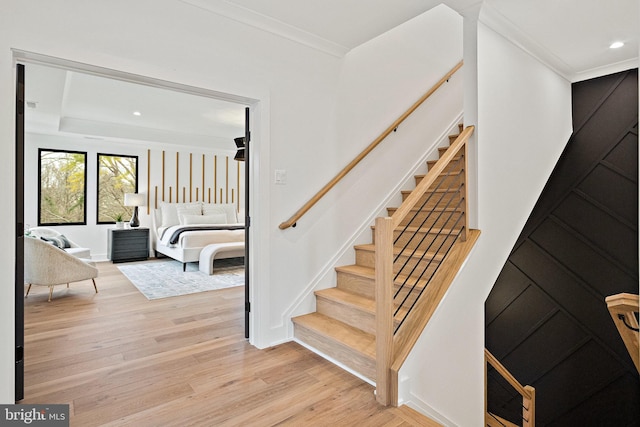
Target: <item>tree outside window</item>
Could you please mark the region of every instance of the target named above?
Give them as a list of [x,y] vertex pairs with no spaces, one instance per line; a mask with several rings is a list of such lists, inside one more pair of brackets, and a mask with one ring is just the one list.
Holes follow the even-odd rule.
[[38,225],[50,225],[73,224],[82,225],[86,224],[86,152],[81,152],[46,149],[39,149]]
[[131,218],[133,211],[133,207],[124,206],[124,193],[136,193],[138,186],[137,178],[138,178],[137,172],[138,156],[132,156],[109,154],[98,154],[98,184],[97,207],[97,224],[114,223],[120,215],[125,219]]

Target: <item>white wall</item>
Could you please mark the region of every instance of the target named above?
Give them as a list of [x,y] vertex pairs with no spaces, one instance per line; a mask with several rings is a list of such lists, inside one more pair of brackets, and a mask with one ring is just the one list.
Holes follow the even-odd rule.
[[[280,264],[305,251],[283,252],[273,246],[269,236],[279,219],[269,211],[272,171],[268,160],[271,156],[280,159],[285,167],[307,161],[309,174],[318,174],[325,162],[321,155],[310,159],[299,152],[305,146],[317,147],[328,144],[325,138],[340,71],[341,59],[185,4],[171,0],[90,2],[77,0],[25,2],[10,0],[2,2],[0,17],[0,145],[0,179],[4,184],[0,190],[0,197],[6,201],[0,208],[0,212],[10,225],[14,216],[14,102],[15,68],[10,48],[14,48],[88,64],[255,99],[253,123],[254,171],[254,188],[261,190],[254,203],[253,229],[264,236],[253,240],[258,253],[254,258],[254,274],[261,279],[255,282],[255,292],[269,295],[272,278],[269,268],[269,256],[273,253]],[[6,282],[0,289],[0,323],[5,326],[0,332],[0,402],[13,402],[13,270],[15,253],[9,246],[0,260],[0,269],[5,272]],[[258,344],[267,345],[273,340],[259,328],[269,329],[269,324],[259,319],[262,315],[258,310],[254,327],[256,336],[265,337]],[[272,286],[296,288],[300,282],[281,279]],[[7,231],[13,235],[13,224]]]
[[570,83],[551,71],[505,39],[480,23],[477,40],[478,52],[477,96],[478,100],[477,145],[478,226],[482,233],[473,252],[422,335],[401,371],[401,398],[422,409],[437,415],[446,425],[467,426],[483,426],[484,388],[483,365],[484,331],[484,303],[510,251],[571,133]]
[[[275,187],[273,209],[280,221],[284,221],[376,138],[429,89],[462,59],[462,18],[446,6],[439,6],[349,52],[344,60],[326,143],[321,147],[307,147],[307,155],[323,159],[318,173],[310,173],[308,163],[290,164],[290,184],[286,187]],[[353,243],[370,243],[373,217],[386,214],[384,201],[395,195],[399,198],[398,184],[410,178],[411,189],[414,185],[412,170],[420,164],[426,172],[425,153],[447,135],[462,113],[462,73],[458,73],[437,92],[364,160],[299,221],[297,227],[283,231],[275,230],[271,236],[280,253],[304,252],[294,262],[272,263],[273,279],[285,277],[310,286],[294,296],[301,298],[306,297],[299,307],[284,306],[285,310],[274,310],[271,321],[275,328],[281,328],[286,338],[291,337],[289,313],[300,314],[315,310],[312,290],[336,285],[333,266],[354,263]],[[272,306],[291,299],[287,294],[293,289],[284,287],[272,295]],[[279,168],[280,161],[274,161],[274,167]],[[435,37],[439,43],[430,43]]]
[[[252,214],[253,306],[252,329],[253,343],[261,347],[288,339],[288,331],[282,315],[347,237],[359,217],[377,204],[368,197],[378,193],[377,178],[386,173],[393,178],[401,174],[399,164],[410,156],[392,148],[377,151],[373,163],[385,166],[367,169],[375,179],[370,182],[352,178],[298,225],[298,229],[281,232],[276,226],[284,220],[370,141],[370,137],[394,119],[393,115],[407,107],[460,58],[460,51],[429,50],[432,39],[445,40],[446,29],[433,22],[418,20],[409,24],[410,30],[394,32],[346,58],[337,57],[183,3],[170,0],[90,2],[78,0],[4,0],[0,13],[0,172],[2,205],[0,212],[10,225],[14,216],[14,98],[15,66],[11,48],[253,99],[252,138]],[[13,402],[13,284],[14,249],[9,246],[0,260],[0,269],[5,272],[6,284],[0,288],[0,336],[0,403]],[[289,181],[285,186],[273,185],[274,169],[286,169]],[[429,60],[442,54],[442,61],[431,67]],[[378,129],[365,126],[364,119],[380,124]],[[384,156],[395,155],[390,164]],[[441,33],[431,34],[429,25]],[[327,208],[340,201],[340,208]]]
[[[107,139],[102,140],[88,139],[78,136],[58,136],[29,133],[25,134],[25,226],[37,226],[38,216],[38,148],[82,151],[87,153],[87,202],[86,225],[51,226],[81,246],[90,248],[93,261],[107,261],[107,230],[114,227],[113,223],[96,225],[96,203],[97,153],[138,156],[138,192],[147,195],[147,182],[150,182],[150,208],[148,213],[146,205],[139,208],[140,227],[152,227],[151,213],[156,201],[154,186],[158,186],[158,203],[162,201],[162,151],[166,152],[164,169],[165,185],[164,200],[176,202],[176,154],[178,155],[179,187],[179,200],[183,202],[183,193],[186,194],[186,201],[196,200],[196,188],[198,188],[198,200],[202,201],[202,156],[205,155],[205,202],[209,201],[208,189],[217,186],[216,197],[211,193],[211,202],[228,203],[234,202],[241,213],[244,208],[244,164],[240,162],[240,187],[241,197],[238,201],[237,162],[232,160],[236,151],[205,150],[201,147],[180,145],[157,144],[115,141]],[[215,157],[217,160],[217,182],[213,177]],[[151,170],[148,178],[148,148],[150,152]],[[190,177],[192,181],[191,193],[189,189]],[[227,156],[229,159],[227,175]],[[27,80],[29,75],[27,66]],[[222,200],[220,195],[222,189]]]

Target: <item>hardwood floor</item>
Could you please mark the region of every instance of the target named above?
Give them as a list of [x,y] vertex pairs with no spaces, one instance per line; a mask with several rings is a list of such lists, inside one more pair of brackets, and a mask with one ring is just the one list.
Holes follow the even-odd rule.
[[25,302],[25,398],[22,403],[69,403],[71,426],[351,426],[401,426],[432,425],[408,408],[385,408],[376,403],[372,387],[293,342],[264,350],[253,348],[244,338],[244,291],[242,287],[149,301],[110,263],[98,263],[100,273],[96,281],[99,293],[95,294],[91,281],[72,283],[70,289],[58,285],[51,302],[47,302],[48,288],[34,287]]

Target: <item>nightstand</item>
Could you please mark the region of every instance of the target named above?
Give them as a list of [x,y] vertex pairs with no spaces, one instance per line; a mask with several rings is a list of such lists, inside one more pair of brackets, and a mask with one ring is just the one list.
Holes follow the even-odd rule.
[[149,255],[149,228],[131,228],[129,229],[108,229],[108,255],[110,260],[115,263],[120,262],[147,260]]

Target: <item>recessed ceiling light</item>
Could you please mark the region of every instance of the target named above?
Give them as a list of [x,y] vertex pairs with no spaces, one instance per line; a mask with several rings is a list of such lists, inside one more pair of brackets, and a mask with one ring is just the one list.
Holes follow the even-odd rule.
[[617,42],[613,42],[609,47],[611,49],[617,49],[622,47],[623,45],[624,47],[624,43],[620,41],[615,41]]
[[134,111],[133,114],[135,116],[140,116],[142,115],[140,111]]

